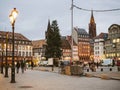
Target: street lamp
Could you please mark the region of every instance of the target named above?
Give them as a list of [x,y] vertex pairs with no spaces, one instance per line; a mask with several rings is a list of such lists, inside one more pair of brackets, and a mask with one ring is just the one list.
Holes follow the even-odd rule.
[[18,12],[15,7],[11,12],[9,16],[12,28],[12,62],[11,75],[11,83],[15,83],[15,70],[14,57],[14,27],[15,23],[18,13]]
[[72,0],[71,9],[71,57],[70,66],[73,61],[73,0]]
[[7,58],[8,60],[7,55],[8,43],[8,31],[6,34],[6,52],[5,65],[5,77],[8,77],[8,61]]
[[4,40],[2,43],[2,50],[1,48],[2,52],[2,56],[1,65],[1,74],[3,74],[3,62],[4,56],[3,58],[4,53],[3,55],[4,51]]

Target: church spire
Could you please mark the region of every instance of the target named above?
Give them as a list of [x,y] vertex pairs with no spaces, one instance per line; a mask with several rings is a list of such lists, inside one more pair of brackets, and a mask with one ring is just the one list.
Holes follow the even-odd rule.
[[91,10],[91,16],[90,23],[95,23],[93,14],[93,10]]
[[96,24],[94,19],[93,10],[91,10],[91,16],[89,26],[89,35],[92,40],[95,36],[96,38]]
[[46,40],[48,36],[48,32],[49,33],[51,29],[50,20],[48,20],[47,32],[46,30],[45,35]]
[[48,31],[50,27],[50,20],[48,20],[48,24],[47,29]]

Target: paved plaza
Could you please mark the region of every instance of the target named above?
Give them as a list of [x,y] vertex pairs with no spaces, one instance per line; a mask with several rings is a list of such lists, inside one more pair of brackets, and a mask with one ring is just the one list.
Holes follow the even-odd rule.
[[93,77],[77,76],[70,76],[57,73],[53,72],[44,71],[38,70],[31,70],[30,69],[26,70],[24,73],[18,72],[20,73],[16,74],[16,83],[10,83],[11,76],[10,75],[10,70],[9,73],[9,78],[4,78],[4,75],[2,74],[0,74],[0,90],[120,90],[120,81],[118,80],[113,80],[109,79],[109,80],[98,78]]

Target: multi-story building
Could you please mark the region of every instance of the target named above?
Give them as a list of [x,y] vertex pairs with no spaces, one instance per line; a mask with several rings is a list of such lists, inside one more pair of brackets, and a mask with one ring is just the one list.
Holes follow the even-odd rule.
[[85,29],[77,28],[78,27],[74,28],[73,35],[74,42],[77,44],[78,48],[78,53],[79,61],[89,61],[90,59],[90,46],[89,39],[89,35],[86,31]]
[[44,48],[45,44],[45,40],[34,40],[33,42],[32,40],[33,48],[33,58],[36,63],[36,64],[40,62],[41,60],[45,60],[45,46]]
[[105,58],[105,53],[104,48],[105,40],[107,39],[108,35],[107,33],[100,33],[99,35],[94,38],[94,60],[95,62],[99,62]]
[[61,56],[62,60],[69,60],[70,62],[71,58],[71,47],[69,41],[65,38],[67,37],[63,37],[61,38],[62,44],[62,58]]
[[105,48],[106,58],[110,58],[116,60],[120,60],[120,25],[116,24],[114,24],[110,26],[108,30],[108,38],[105,43]]
[[67,36],[67,38],[66,38],[69,43],[71,47],[71,62],[78,61],[79,61],[78,52],[78,46],[75,42],[73,38],[73,41],[71,36]]
[[[18,33],[14,33],[14,41],[15,39],[14,44],[14,57],[15,61],[20,60],[18,61],[22,60],[31,61],[32,59],[32,42],[24,36],[22,34]],[[3,60],[4,62],[6,55],[6,51],[7,53],[7,57],[8,63],[11,63],[12,59],[12,32],[10,32],[0,31],[0,53],[4,52],[3,53],[3,56],[4,60]],[[0,61],[2,58],[2,54],[0,54]]]

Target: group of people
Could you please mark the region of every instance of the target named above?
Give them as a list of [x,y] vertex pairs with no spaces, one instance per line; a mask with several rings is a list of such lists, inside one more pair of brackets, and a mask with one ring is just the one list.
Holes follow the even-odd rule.
[[99,63],[97,61],[96,63],[93,61],[88,63],[89,65],[90,70],[93,72],[97,71],[96,70],[96,66],[98,68],[99,67]]
[[[25,61],[23,60],[21,61],[17,61],[16,66],[16,72],[19,73],[19,72],[20,67],[23,74],[24,72],[27,68],[29,66],[27,66]],[[33,61],[31,61],[31,66],[30,64],[31,68],[32,70],[34,66],[34,65]]]

